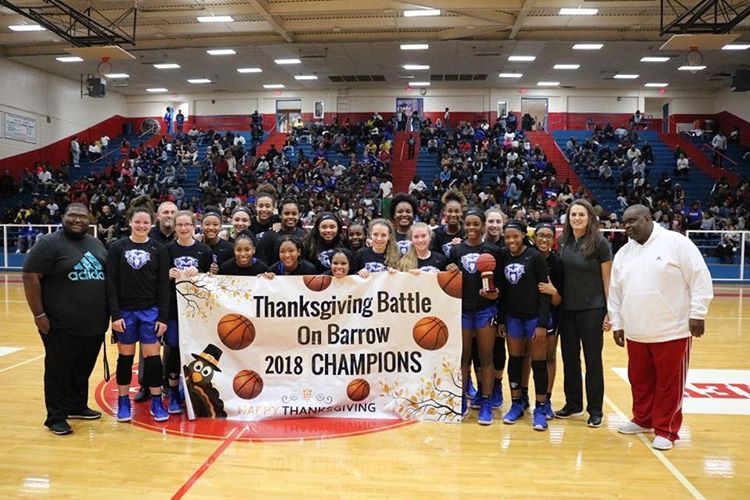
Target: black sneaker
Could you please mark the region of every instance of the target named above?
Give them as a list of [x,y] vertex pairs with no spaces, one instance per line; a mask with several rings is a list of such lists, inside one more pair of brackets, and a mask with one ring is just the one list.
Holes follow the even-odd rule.
[[68,419],[74,419],[95,420],[101,418],[102,414],[101,412],[94,410],[90,408],[86,407],[83,411],[72,413],[68,415]]
[[73,431],[69,424],[65,421],[60,421],[49,425],[49,429],[56,435],[64,435],[71,434]]
[[565,419],[569,418],[583,415],[583,410],[576,409],[572,409],[568,406],[564,406],[563,408],[555,412],[556,418]]
[[149,401],[151,397],[150,391],[147,387],[141,386],[138,392],[134,398],[134,401],[138,403]]
[[588,427],[597,428],[602,426],[603,420],[602,416],[600,415],[590,415],[589,419],[587,421],[587,425]]

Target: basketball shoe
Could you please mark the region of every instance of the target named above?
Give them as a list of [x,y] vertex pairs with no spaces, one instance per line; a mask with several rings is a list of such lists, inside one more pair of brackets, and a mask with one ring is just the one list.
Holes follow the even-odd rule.
[[180,414],[182,411],[181,404],[181,400],[178,387],[170,387],[170,399],[168,407],[168,414]]
[[510,409],[503,418],[503,422],[507,424],[515,424],[524,414],[524,404],[520,398],[513,401]]
[[481,393],[478,389],[474,395],[471,399],[470,406],[470,408],[475,409],[480,409],[481,407],[483,398]]
[[546,415],[545,406],[538,406],[533,410],[532,419],[532,423],[534,430],[541,431],[547,430],[547,420]]
[[660,436],[656,436],[652,443],[652,447],[655,449],[664,451],[669,450],[673,448],[673,442],[665,437]]
[[169,419],[169,413],[165,409],[162,403],[161,395],[152,395],[151,401],[150,414],[156,422],[160,422],[165,421]]
[[555,418],[555,413],[553,409],[552,408],[551,401],[548,399],[545,403],[544,409],[546,420],[551,420]]
[[467,393],[469,397],[473,399],[476,395],[478,391],[474,385],[474,384],[472,379],[470,375],[469,378],[467,385]]
[[469,408],[468,407],[467,401],[467,397],[465,394],[463,397],[462,395],[461,413],[461,417],[464,418],[468,415]]
[[122,422],[128,422],[132,419],[131,408],[131,404],[128,395],[118,396],[118,400],[117,421]]
[[493,411],[491,402],[491,398],[483,397],[481,402],[481,406],[479,412],[477,420],[480,425],[488,425],[492,424],[493,420]]
[[628,421],[620,426],[618,429],[618,432],[624,434],[632,434],[647,433],[652,431],[654,429],[643,427],[631,421]]
[[502,407],[504,401],[502,388],[503,389],[502,381],[498,379],[495,379],[492,396],[491,400],[492,408],[497,409]]

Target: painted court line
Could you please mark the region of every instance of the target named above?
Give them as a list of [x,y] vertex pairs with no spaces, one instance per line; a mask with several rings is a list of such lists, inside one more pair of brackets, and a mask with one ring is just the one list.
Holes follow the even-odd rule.
[[[665,467],[683,486],[696,500],[705,500],[705,498],[700,492],[680,471],[665,455],[665,453],[652,448],[651,443],[643,434],[636,434],[640,440]],[[612,409],[626,422],[630,420],[614,403],[614,402],[605,395],[604,400],[611,409]]]
[[2,369],[0,369],[0,373],[8,371],[15,368],[32,362],[40,359],[44,357],[44,354],[35,357],[22,362],[18,363],[15,364]]
[[230,432],[222,443],[204,462],[180,488],[173,496],[172,500],[181,499],[197,481],[210,467],[229,446],[248,430],[248,426],[246,426],[239,431],[235,428]]

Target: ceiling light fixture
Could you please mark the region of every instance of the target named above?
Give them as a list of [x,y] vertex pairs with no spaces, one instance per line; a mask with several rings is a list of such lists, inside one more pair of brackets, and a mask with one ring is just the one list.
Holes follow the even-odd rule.
[[723,46],[721,50],[746,50],[750,48],[750,44],[728,44]]
[[255,67],[251,67],[253,68],[237,68],[237,72],[242,73],[261,73],[263,70],[261,68]]
[[264,84],[263,87],[267,89],[279,89],[284,88],[286,87],[282,84]]
[[318,80],[318,77],[315,75],[297,75],[294,77],[296,80],[303,81],[307,81]]
[[401,44],[400,47],[401,50],[425,50],[429,49],[429,45],[427,44]]
[[580,64],[557,64],[553,66],[553,69],[560,70],[575,70],[580,68]]
[[550,81],[541,81],[536,84],[539,86],[547,86],[551,87],[554,86],[559,86],[560,84],[560,82]]
[[192,84],[204,84],[211,83],[213,82],[209,79],[203,78],[198,78],[196,79],[188,79],[187,81]]
[[162,63],[158,64],[153,64],[154,68],[159,69],[177,69],[181,67],[179,64],[171,63]]
[[703,70],[707,67],[703,65],[697,65],[693,66],[689,65],[686,65],[678,67],[678,70],[683,71],[698,71]]
[[427,65],[406,64],[401,67],[406,70],[429,70],[431,66]]
[[439,16],[442,12],[438,9],[417,9],[415,10],[405,10],[403,13],[405,17],[418,17]]
[[522,73],[504,73],[502,72],[498,74],[499,79],[500,78],[520,78],[524,77]]
[[233,22],[233,18],[227,15],[223,16],[216,16],[212,15],[210,16],[201,16],[197,17],[197,20],[202,23],[224,23]]
[[661,63],[666,62],[670,60],[670,57],[648,56],[644,57],[643,57],[639,60],[642,62],[656,62]]
[[426,87],[431,85],[431,82],[408,82],[408,85],[411,87]]
[[516,62],[531,62],[535,60],[537,58],[534,56],[509,56],[507,61]]
[[612,78],[617,79],[636,79],[640,76],[637,74],[617,74]]
[[236,53],[234,49],[210,49],[206,52],[210,55],[218,56],[223,55],[235,55]]
[[109,73],[111,74],[106,74],[105,77],[111,79],[125,79],[130,77],[130,75],[125,73]]
[[22,32],[45,31],[47,29],[37,24],[32,25],[9,25],[8,28],[13,31]]
[[574,44],[572,48],[575,50],[598,50],[602,48],[604,44],[598,43],[576,43],[578,44]]
[[592,16],[598,14],[598,9],[594,8],[561,8],[558,15],[577,16]]
[[152,93],[161,93],[168,92],[168,89],[164,88],[147,88],[146,91]]
[[287,59],[276,59],[273,61],[277,64],[282,65],[287,65],[300,64],[301,60],[297,58],[289,58]]
[[647,83],[643,86],[645,87],[662,88],[669,86],[668,85],[670,84],[666,83]]
[[66,63],[77,62],[81,62],[84,60],[80,57],[76,56],[64,56],[60,57],[56,57],[56,60],[60,62]]

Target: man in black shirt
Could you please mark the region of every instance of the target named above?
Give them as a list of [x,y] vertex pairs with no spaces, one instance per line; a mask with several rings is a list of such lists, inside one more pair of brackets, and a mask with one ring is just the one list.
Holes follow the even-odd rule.
[[68,206],[63,216],[63,229],[39,239],[29,252],[24,262],[23,279],[26,298],[45,348],[44,388],[47,417],[45,424],[54,433],[60,435],[69,434],[73,431],[65,419],[70,418],[93,420],[101,417],[101,413],[88,407],[88,380],[94,367],[109,321],[106,293],[105,274],[106,252],[102,242],[87,234],[89,211],[84,205],[75,203]]

